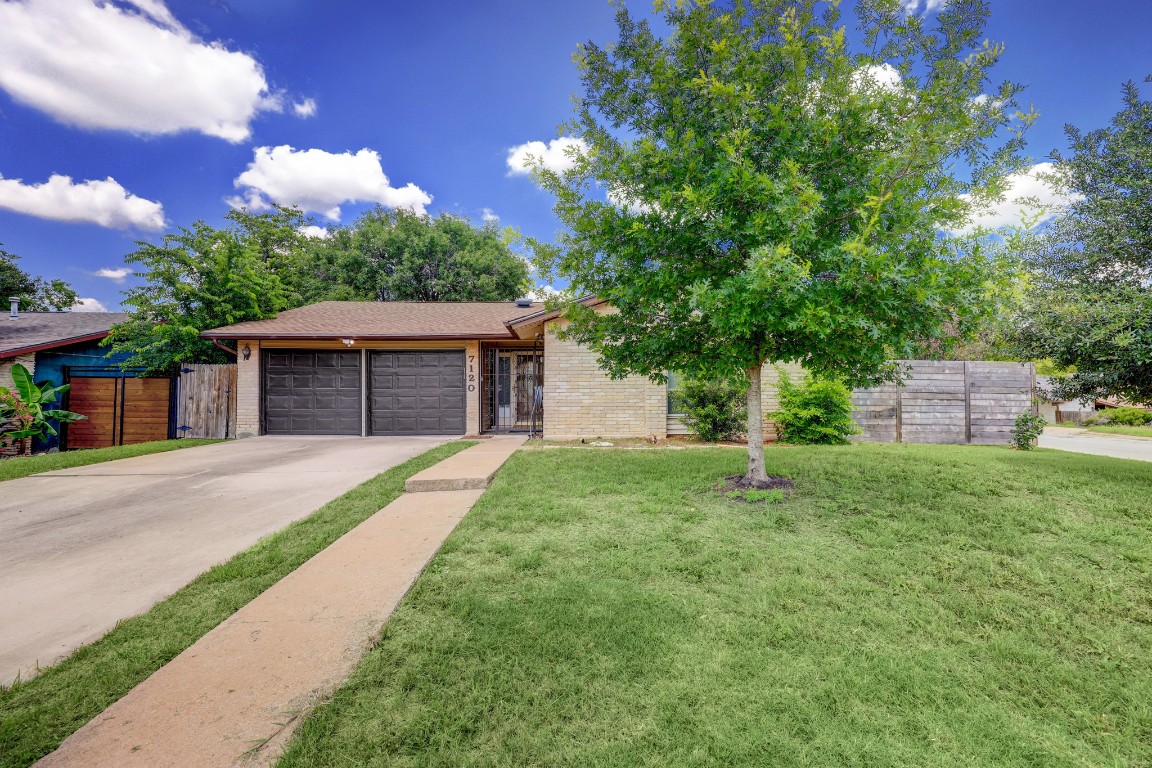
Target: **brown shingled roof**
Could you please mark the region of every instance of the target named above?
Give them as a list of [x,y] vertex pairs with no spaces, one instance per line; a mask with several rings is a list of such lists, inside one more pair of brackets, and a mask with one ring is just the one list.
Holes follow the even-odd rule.
[[205,338],[230,339],[319,339],[340,338],[377,339],[514,338],[505,323],[518,317],[538,312],[541,305],[537,304],[527,308],[518,306],[513,302],[398,302],[326,301],[282,312],[273,319],[245,322],[206,331],[200,335]]
[[129,316],[125,313],[99,312],[20,312],[15,320],[9,319],[6,313],[0,317],[0,359],[37,351],[106,337],[113,325],[124,322]]

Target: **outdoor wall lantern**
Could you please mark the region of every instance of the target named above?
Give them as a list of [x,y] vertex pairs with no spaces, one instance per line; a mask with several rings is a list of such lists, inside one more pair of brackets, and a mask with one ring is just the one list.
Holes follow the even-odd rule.
[[251,350],[249,344],[245,344],[242,350],[242,358],[246,361],[250,359],[251,354]]

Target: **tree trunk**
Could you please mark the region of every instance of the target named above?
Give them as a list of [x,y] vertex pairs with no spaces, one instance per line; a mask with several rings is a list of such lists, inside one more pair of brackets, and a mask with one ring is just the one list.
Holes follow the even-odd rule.
[[747,409],[748,470],[746,477],[749,482],[754,483],[768,481],[765,466],[763,412],[761,397],[761,365],[748,368]]

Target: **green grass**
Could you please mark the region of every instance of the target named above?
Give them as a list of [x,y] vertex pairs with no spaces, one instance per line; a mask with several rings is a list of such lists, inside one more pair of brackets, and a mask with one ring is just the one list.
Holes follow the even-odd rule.
[[1099,425],[1090,427],[1088,431],[1103,433],[1152,438],[1152,426],[1145,426],[1141,427],[1133,426],[1111,425]]
[[221,441],[212,439],[178,439],[143,443],[105,448],[69,451],[52,454],[8,458],[0,461],[0,481],[15,479],[44,472],[78,467],[87,465],[215,443]]
[[735,503],[710,490],[721,477],[742,472],[745,456],[735,450],[641,451],[539,450],[516,454],[445,545],[387,625],[384,636],[334,698],[304,723],[279,766],[956,766],[1149,766],[1152,744],[1152,464],[1057,452],[959,446],[857,445],[840,448],[776,448],[768,452],[769,470],[795,479],[796,491],[780,506]]
[[54,749],[61,741],[229,616],[321,550],[403,493],[404,479],[475,443],[456,441],[430,450],[389,470],[347,492],[307,518],[261,540],[258,544],[208,571],[146,613],[122,622],[103,638],[28,681],[0,691],[0,767],[26,766]]

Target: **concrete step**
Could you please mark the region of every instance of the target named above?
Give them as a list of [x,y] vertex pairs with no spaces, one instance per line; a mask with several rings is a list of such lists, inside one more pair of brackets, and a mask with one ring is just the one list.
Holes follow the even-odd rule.
[[522,436],[500,436],[485,440],[413,476],[406,481],[405,490],[410,493],[468,490],[484,490],[504,462],[522,445],[526,438]]

